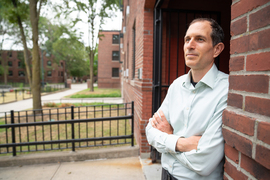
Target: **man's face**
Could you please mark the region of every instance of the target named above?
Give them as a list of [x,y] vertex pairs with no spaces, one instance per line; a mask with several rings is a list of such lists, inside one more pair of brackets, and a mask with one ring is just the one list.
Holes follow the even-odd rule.
[[186,33],[186,35],[184,39],[184,50],[185,62],[187,66],[194,70],[206,72],[211,68],[214,62],[214,48],[212,44],[212,39],[210,35],[211,35],[212,29],[210,23],[207,21],[201,21],[191,24]]

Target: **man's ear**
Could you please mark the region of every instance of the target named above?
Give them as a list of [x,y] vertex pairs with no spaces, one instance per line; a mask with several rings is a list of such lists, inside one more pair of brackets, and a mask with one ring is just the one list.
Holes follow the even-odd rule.
[[217,44],[214,48],[214,58],[215,58],[222,52],[224,48],[224,44],[221,42]]

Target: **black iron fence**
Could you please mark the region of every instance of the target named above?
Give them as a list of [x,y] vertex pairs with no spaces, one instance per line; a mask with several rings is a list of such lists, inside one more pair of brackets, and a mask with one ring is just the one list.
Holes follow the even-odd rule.
[[79,148],[116,145],[125,144],[130,144],[134,147],[134,102],[129,103],[98,105],[93,106],[69,107],[37,110],[21,111],[11,111],[0,114],[0,154],[12,153],[15,157],[17,153],[26,152],[71,149],[75,152],[75,148]]

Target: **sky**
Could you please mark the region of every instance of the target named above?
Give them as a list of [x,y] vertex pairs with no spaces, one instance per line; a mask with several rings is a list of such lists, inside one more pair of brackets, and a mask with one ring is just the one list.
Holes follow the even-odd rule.
[[[102,30],[121,30],[122,22],[122,12],[119,10],[115,13],[116,15],[117,16],[111,19],[107,19],[106,18],[105,23],[102,27]],[[5,40],[3,45],[3,49],[6,50],[11,50],[9,49],[16,50],[23,50],[23,49],[22,45],[18,46],[12,46],[13,42],[9,37],[5,36]],[[75,27],[81,32],[83,32],[84,35],[82,39],[83,39],[85,45],[87,46],[88,44],[88,40],[87,25],[82,23],[78,23]],[[41,11],[41,15],[43,13],[47,15],[51,15],[52,20],[53,18],[53,13],[49,12],[47,9],[42,12]],[[71,16],[76,17],[77,15],[77,13],[75,13]],[[2,40],[2,36],[0,39]],[[96,34],[98,33],[97,31]]]

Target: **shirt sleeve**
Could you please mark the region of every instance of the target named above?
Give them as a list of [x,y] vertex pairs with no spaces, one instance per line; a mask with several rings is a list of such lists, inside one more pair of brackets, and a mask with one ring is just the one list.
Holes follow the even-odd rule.
[[[168,134],[161,131],[151,126],[152,117],[151,119],[150,117],[149,122],[146,128],[146,136],[149,144],[156,148],[158,152],[163,153],[175,152],[175,149],[177,141],[179,137],[179,136],[172,134]],[[160,108],[163,112],[168,122],[170,123],[169,114],[169,99],[170,89],[169,87],[168,92]]]
[[222,98],[213,116],[210,121],[208,126],[206,130],[203,134],[199,142],[197,150],[193,150],[188,152],[178,152],[174,153],[170,152],[171,155],[175,157],[178,161],[191,170],[203,176],[207,176],[212,173],[222,159],[224,155],[224,140],[222,134],[222,114],[227,105],[227,96]]

